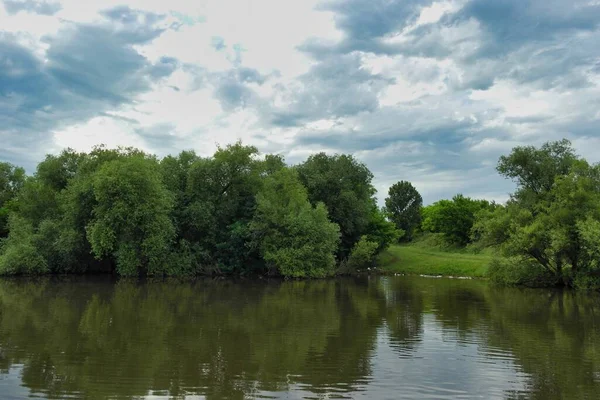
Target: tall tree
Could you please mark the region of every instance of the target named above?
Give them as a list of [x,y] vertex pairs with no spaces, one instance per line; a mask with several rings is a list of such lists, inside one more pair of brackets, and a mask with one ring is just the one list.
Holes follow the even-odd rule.
[[246,244],[251,239],[248,225],[253,215],[256,202],[255,197],[262,184],[262,174],[265,164],[258,159],[258,148],[251,146],[245,146],[239,142],[217,150],[212,158],[200,158],[190,165],[187,182],[185,210],[180,228],[183,239],[196,245],[200,263],[222,272],[238,272],[253,265],[255,255]]
[[324,203],[328,210],[330,219],[339,225],[341,232],[341,242],[338,255],[342,260],[348,256],[355,243],[359,241],[362,235],[367,234],[373,208],[375,190],[371,183],[373,175],[366,166],[350,155],[328,155],[324,153],[318,153],[309,157],[306,161],[297,167],[300,180],[307,190],[310,202],[314,205],[320,202]]
[[103,165],[93,177],[93,190],[97,203],[93,211],[93,219],[87,227],[88,239],[95,255],[100,258],[108,256],[115,259],[118,272],[122,275],[136,275],[142,271],[152,275],[163,273],[162,266],[174,233],[174,228],[169,217],[173,203],[172,196],[164,186],[157,161],[153,158],[134,156],[123,159],[111,161]]
[[395,223],[397,228],[404,231],[404,237],[407,241],[412,239],[414,231],[421,223],[421,210],[423,202],[422,197],[415,187],[410,182],[404,181],[400,181],[390,187],[387,198],[385,200],[386,209],[391,220]]

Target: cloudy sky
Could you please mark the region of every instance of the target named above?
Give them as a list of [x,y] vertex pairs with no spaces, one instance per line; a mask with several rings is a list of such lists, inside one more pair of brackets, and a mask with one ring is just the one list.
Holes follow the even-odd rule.
[[600,1],[592,0],[213,0],[0,0],[0,160],[22,165],[32,172],[45,153],[55,153],[66,147],[87,151],[95,144],[135,146],[162,155],[190,149],[209,156],[217,147],[239,139],[264,151],[283,154],[290,163],[300,162],[312,152],[351,153],[368,165],[376,176],[375,184],[383,198],[390,184],[402,179],[412,181],[428,203],[458,193],[502,201],[514,187],[495,173],[497,158],[518,144],[537,144],[566,137],[572,140],[579,153],[593,161],[600,161]]

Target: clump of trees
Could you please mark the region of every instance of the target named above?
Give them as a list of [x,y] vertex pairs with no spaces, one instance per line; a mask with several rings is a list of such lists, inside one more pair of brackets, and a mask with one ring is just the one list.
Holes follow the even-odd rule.
[[133,148],[110,149],[100,146],[85,154],[68,149],[57,155],[49,155],[38,166],[33,176],[26,177],[23,169],[0,163],[0,274],[24,274],[113,272],[123,276],[190,276],[206,274],[274,274],[289,277],[321,277],[333,274],[340,267],[358,269],[372,264],[377,254],[401,235],[377,206],[371,173],[366,166],[349,155],[315,154],[300,165],[288,166],[278,154],[261,156],[255,147],[236,143],[217,150],[212,157],[200,157],[190,150],[161,159]]
[[472,233],[472,229],[479,213],[485,210],[492,210],[498,207],[495,203],[484,200],[472,199],[461,194],[457,194],[450,200],[441,200],[423,208],[422,211],[423,218],[421,229],[424,232],[431,232],[441,234],[447,244],[460,247],[468,245],[474,241]]
[[497,169],[502,176],[515,181],[517,189],[504,205],[482,200],[472,199],[459,194],[448,200],[444,199],[422,208],[419,194],[410,183],[403,181],[393,185],[386,200],[386,211],[397,228],[407,232],[406,239],[411,240],[416,234],[431,233],[440,235],[446,244],[455,247],[471,246],[474,250],[491,247],[497,250],[498,257],[490,264],[489,277],[495,282],[511,285],[542,286],[561,285],[600,290],[600,164],[592,165],[577,155],[568,139],[544,144],[538,148],[531,146],[515,147],[510,154],[500,158]]
[[472,234],[472,229],[477,217],[477,214],[483,210],[492,210],[499,206],[491,201],[474,199],[458,194],[450,200],[444,199],[424,207],[422,197],[418,191],[410,182],[400,181],[390,187],[385,203],[385,210],[390,221],[394,222],[397,229],[402,233],[401,240],[408,242],[425,233],[433,233],[441,236],[446,245],[456,247],[463,247],[471,243],[475,240]]

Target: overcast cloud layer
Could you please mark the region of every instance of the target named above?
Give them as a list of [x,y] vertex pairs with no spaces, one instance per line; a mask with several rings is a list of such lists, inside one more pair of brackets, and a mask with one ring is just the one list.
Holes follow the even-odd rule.
[[46,153],[55,153],[66,147],[88,151],[94,144],[131,145],[162,155],[192,148],[202,155],[210,155],[216,147],[240,139],[264,151],[282,153],[290,163],[299,162],[312,152],[352,153],[373,170],[380,197],[385,197],[389,185],[399,180],[413,181],[427,203],[459,193],[502,201],[514,187],[495,173],[497,158],[518,144],[537,144],[566,137],[572,140],[580,154],[595,162],[600,160],[600,2],[595,0],[459,0],[455,1],[401,0],[202,0],[86,0],[0,0],[0,159],[24,166],[31,172]]

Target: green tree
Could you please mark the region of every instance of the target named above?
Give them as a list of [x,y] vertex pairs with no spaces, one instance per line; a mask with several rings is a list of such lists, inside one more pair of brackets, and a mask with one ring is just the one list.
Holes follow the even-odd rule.
[[368,224],[365,237],[370,241],[377,243],[377,247],[376,252],[378,253],[388,248],[390,244],[395,243],[405,234],[405,232],[396,228],[395,224],[387,219],[385,210],[378,208],[375,203],[372,207],[369,224]]
[[324,205],[319,202],[314,208],[308,200],[307,193],[294,170],[285,168],[280,170],[266,179],[263,187],[257,197],[257,207],[250,228],[262,256],[268,265],[277,269],[281,275],[288,277],[323,277],[333,272],[335,264],[335,253],[339,240],[339,226],[329,221],[327,211]]
[[25,170],[22,168],[14,166],[8,163],[0,162],[0,238],[6,237],[8,234],[8,223],[10,203],[16,197],[18,192],[22,189],[26,179]]
[[[509,178],[517,178],[517,190],[505,208],[499,209],[493,213],[481,216],[476,228],[480,232],[482,239],[490,243],[499,243],[504,255],[516,259],[523,265],[535,264],[540,271],[567,285],[600,288],[600,272],[593,256],[595,250],[590,242],[595,234],[596,221],[600,221],[600,167],[591,165],[576,156],[568,141],[545,143],[540,149],[530,148],[515,148],[509,156],[500,159],[498,170]],[[501,271],[495,271],[501,277]]]
[[423,202],[422,198],[418,191],[410,182],[404,181],[400,181],[390,187],[385,203],[386,208],[391,220],[395,223],[397,228],[405,232],[403,238],[407,240],[411,240],[414,232],[421,222],[421,210]]
[[133,156],[105,163],[93,177],[93,190],[97,204],[93,210],[93,218],[87,227],[87,236],[96,257],[101,258],[106,256],[113,257],[116,261],[118,274],[129,276],[144,272],[153,275],[165,273],[162,268],[164,260],[174,235],[174,228],[169,217],[173,203],[172,196],[164,186],[157,161],[151,157]]
[[62,151],[58,156],[52,155],[47,155],[45,159],[38,166],[36,172],[36,176],[40,182],[47,185],[55,191],[58,192],[66,188],[68,183],[76,174],[81,163],[86,159],[87,155],[83,153],[79,153],[69,148]]
[[212,158],[197,159],[189,168],[183,218],[180,223],[180,230],[183,239],[194,244],[195,252],[198,256],[198,263],[220,272],[241,272],[256,265],[256,255],[251,247],[245,245],[251,240],[248,225],[252,218],[256,204],[256,195],[262,184],[265,164],[258,159],[258,150],[252,146],[244,146],[239,142],[217,150]]
[[297,166],[299,177],[302,183],[307,189],[310,202],[314,205],[320,202],[324,203],[327,208],[331,220],[340,226],[341,240],[338,256],[342,259],[346,258],[355,244],[361,236],[367,233],[375,200],[374,196],[376,192],[371,183],[373,175],[366,166],[349,155],[328,155],[324,153],[318,153],[309,157],[305,162]]
[[515,147],[509,155],[500,157],[497,168],[498,172],[505,177],[515,180],[518,186],[518,191],[514,194],[523,201],[529,196],[539,196],[550,191],[557,177],[568,174],[572,166],[578,159],[570,142],[566,138],[560,141],[544,143],[539,149],[532,146],[523,146]]
[[474,200],[459,193],[450,200],[441,200],[431,205],[424,208],[422,212],[423,217],[422,230],[442,234],[448,244],[460,246],[464,246],[471,242],[472,234],[472,230],[476,220],[476,215],[483,210],[490,210],[495,209],[496,205],[485,200]]

